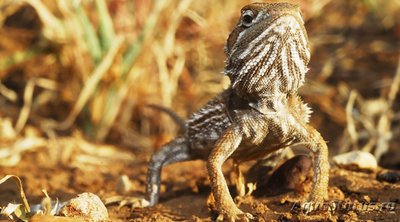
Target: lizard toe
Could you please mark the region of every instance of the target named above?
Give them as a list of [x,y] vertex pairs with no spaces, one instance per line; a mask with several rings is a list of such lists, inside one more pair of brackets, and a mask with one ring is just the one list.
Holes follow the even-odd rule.
[[239,212],[229,212],[222,214],[219,215],[216,221],[220,221],[239,222],[249,222],[253,220],[254,218],[254,216],[253,215],[249,213],[245,213],[240,210],[237,211]]

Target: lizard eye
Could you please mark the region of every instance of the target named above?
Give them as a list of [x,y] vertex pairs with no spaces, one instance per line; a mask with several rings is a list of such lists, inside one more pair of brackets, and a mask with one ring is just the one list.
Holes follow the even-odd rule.
[[249,27],[251,26],[254,19],[254,15],[253,11],[249,10],[245,11],[242,15],[242,25],[246,26],[244,27]]

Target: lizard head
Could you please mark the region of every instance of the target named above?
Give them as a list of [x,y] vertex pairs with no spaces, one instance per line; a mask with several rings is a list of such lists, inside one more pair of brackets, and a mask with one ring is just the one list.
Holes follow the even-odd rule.
[[307,34],[304,25],[298,6],[288,3],[253,3],[242,8],[241,12],[241,16],[236,26],[229,36],[225,49],[227,57],[225,69],[225,73],[231,78],[232,86],[240,94],[256,94],[260,97],[270,95],[272,91],[286,93],[297,90],[302,85],[310,57]]

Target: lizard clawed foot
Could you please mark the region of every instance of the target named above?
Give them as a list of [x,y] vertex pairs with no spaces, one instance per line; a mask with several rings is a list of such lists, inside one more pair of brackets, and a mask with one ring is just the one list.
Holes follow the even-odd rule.
[[150,206],[150,202],[144,198],[142,197],[138,197],[120,196],[113,196],[105,199],[105,205],[118,204],[119,206],[120,207],[129,206],[133,208],[141,208],[148,207]]
[[303,204],[308,204],[308,205],[312,204],[315,205],[319,205],[323,204],[325,200],[328,200],[327,192],[324,196],[324,192],[312,192],[312,193],[308,198],[306,202]]
[[248,222],[253,220],[254,218],[254,216],[249,213],[245,213],[238,209],[236,209],[236,210],[224,213],[221,213],[218,217],[216,221],[221,221],[219,222],[225,221],[234,222],[239,221]]

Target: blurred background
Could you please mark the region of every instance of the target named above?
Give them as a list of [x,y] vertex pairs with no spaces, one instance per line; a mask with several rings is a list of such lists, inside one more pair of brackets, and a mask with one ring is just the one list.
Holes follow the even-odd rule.
[[[148,155],[177,134],[179,127],[166,113],[147,106],[152,103],[169,109],[184,119],[229,85],[229,80],[222,74],[225,56],[223,50],[226,38],[239,17],[241,7],[253,1],[243,0],[198,1],[190,0],[32,0],[0,0],[0,145],[13,144],[27,138],[36,138],[20,148],[11,145],[20,153],[33,147],[38,138],[50,152],[61,144],[51,142],[73,138],[81,138],[95,144],[112,144],[121,149]],[[400,0],[306,0],[302,1],[290,1],[301,5],[311,44],[312,56],[305,86],[301,90],[301,94],[314,110],[311,121],[327,141],[332,155],[352,150],[364,150],[373,153],[384,167],[400,169],[400,100],[398,91],[400,84]],[[2,155],[2,163],[14,163],[11,155]]]

